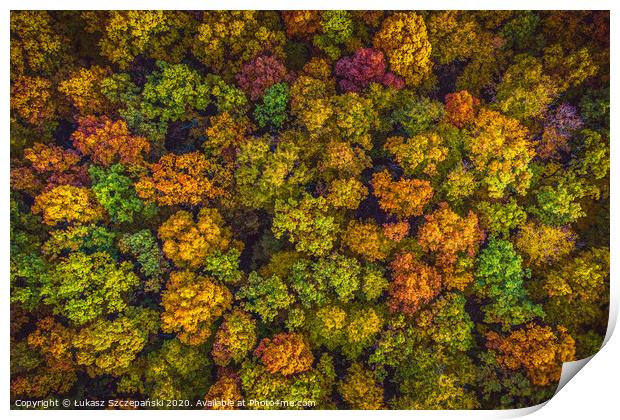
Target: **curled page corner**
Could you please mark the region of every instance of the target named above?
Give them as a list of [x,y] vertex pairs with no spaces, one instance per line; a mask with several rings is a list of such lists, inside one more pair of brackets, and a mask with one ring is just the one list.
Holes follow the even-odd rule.
[[494,411],[494,414],[497,413],[497,415],[494,415],[494,418],[514,418],[523,417],[531,414],[539,410],[545,406],[550,400],[548,400],[539,404],[527,407],[506,410],[500,411]]
[[563,363],[562,367],[561,376],[556,389],[554,396],[584,367],[594,356],[593,354],[592,356],[582,359],[574,361],[568,362]]
[[[553,396],[557,395],[558,392],[581,370],[595,355],[590,356],[590,357],[574,361],[563,363],[562,367],[561,376]],[[514,418],[526,416],[539,410],[545,406],[552,398],[539,404],[533,406],[507,410],[499,413],[495,418]]]
[[617,296],[612,293],[611,296],[611,302],[609,310],[608,324],[605,337],[601,346],[596,353],[586,358],[574,361],[563,363],[562,368],[561,376],[556,389],[554,396],[590,361],[608,342],[615,329],[618,312]]

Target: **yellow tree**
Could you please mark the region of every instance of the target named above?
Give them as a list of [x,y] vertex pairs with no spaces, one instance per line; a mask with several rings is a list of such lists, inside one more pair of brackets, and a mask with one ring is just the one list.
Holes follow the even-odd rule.
[[515,246],[529,266],[539,267],[561,259],[571,253],[575,246],[576,236],[569,227],[554,227],[545,225],[541,223],[528,222],[519,229],[515,239]]
[[382,409],[384,405],[384,400],[383,396],[384,390],[382,386],[376,383],[373,373],[369,370],[359,363],[355,363],[350,366],[344,379],[337,384],[338,390],[343,399],[352,409],[363,410],[375,410]]
[[403,77],[408,85],[417,86],[430,74],[432,65],[431,58],[431,45],[428,39],[427,29],[423,18],[415,12],[398,12],[387,17],[382,23],[381,27],[373,37],[373,46],[384,51],[387,57],[390,68],[395,74]]
[[158,236],[163,242],[163,251],[167,258],[171,259],[177,266],[193,269],[203,266],[207,263],[205,258],[217,252],[224,252],[232,244],[232,233],[230,228],[224,226],[224,221],[217,209],[211,208],[201,208],[196,222],[191,213],[181,210],[174,214],[158,228]]
[[473,124],[472,132],[473,138],[465,144],[466,151],[482,184],[487,188],[488,195],[492,198],[500,198],[504,196],[507,188],[513,188],[519,195],[524,195],[529,187],[532,175],[528,166],[535,154],[532,143],[528,137],[528,131],[517,120],[503,115],[498,112],[482,108]]
[[102,218],[103,210],[97,203],[93,196],[91,191],[87,188],[68,185],[60,185],[52,189],[37,196],[32,207],[33,213],[42,215],[44,223],[53,226],[63,222],[70,223],[84,224],[96,221]]
[[226,287],[207,277],[197,276],[189,271],[180,271],[171,274],[165,290],[162,294],[162,304],[164,311],[161,315],[161,325],[162,331],[177,334],[179,341],[185,344],[194,345],[199,345],[203,343],[211,336],[213,323],[227,310],[231,307],[232,295]]

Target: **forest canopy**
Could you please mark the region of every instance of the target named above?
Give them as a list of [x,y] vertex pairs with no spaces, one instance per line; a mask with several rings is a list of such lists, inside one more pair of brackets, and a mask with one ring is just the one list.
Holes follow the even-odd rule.
[[[176,401],[172,408],[281,408],[276,404],[249,405],[248,401],[293,401],[291,408],[340,409],[506,409],[536,405],[552,397],[559,381],[562,363],[590,356],[600,348],[606,331],[609,304],[610,86],[609,11],[357,11],[12,11],[10,32],[11,402],[22,400]],[[244,406],[206,404],[215,401],[246,401]]]

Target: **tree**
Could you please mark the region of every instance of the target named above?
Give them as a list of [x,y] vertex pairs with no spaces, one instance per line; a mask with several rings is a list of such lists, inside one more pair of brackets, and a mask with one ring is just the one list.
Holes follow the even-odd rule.
[[440,203],[439,208],[429,215],[425,216],[425,222],[420,228],[418,232],[418,242],[424,250],[435,253],[436,257],[436,265],[445,266],[455,263],[459,255],[466,255],[473,258],[477,253],[479,244],[484,240],[484,234],[478,225],[478,218],[473,212],[469,211],[467,217],[461,217],[452,211],[447,203]]
[[[235,374],[228,371],[220,370],[218,374],[218,379],[210,388],[204,398],[207,402],[211,401],[215,402],[213,406],[208,405],[204,408],[211,409],[221,409],[226,410],[237,409],[237,405],[239,401],[243,400],[241,389],[240,378]],[[224,402],[219,405],[218,402]]]
[[255,272],[251,272],[248,277],[247,284],[241,287],[235,296],[236,299],[242,301],[241,305],[246,310],[255,313],[261,317],[264,322],[271,322],[283,310],[287,309],[294,301],[290,294],[286,285],[278,276],[274,275],[264,279]]
[[395,102],[392,107],[391,117],[397,125],[403,128],[408,136],[413,136],[432,131],[444,117],[445,113],[443,104],[441,102],[432,100],[426,97],[419,97],[404,89],[395,99]]
[[54,313],[62,315],[76,325],[83,325],[102,316],[111,315],[121,312],[127,307],[127,301],[131,293],[140,283],[138,277],[133,273],[131,264],[127,262],[117,264],[110,255],[104,252],[97,252],[90,255],[79,253],[73,253],[59,261],[54,267],[50,275],[45,277],[41,290],[41,294],[45,303],[53,306]]
[[560,380],[562,362],[573,361],[575,349],[573,339],[563,327],[557,327],[557,334],[550,327],[543,327],[533,324],[529,324],[524,328],[514,331],[507,337],[502,337],[494,332],[488,332],[487,337],[487,347],[497,352],[497,359],[499,363],[509,369],[516,370],[521,368],[525,369],[529,378],[534,384],[543,386]]
[[578,133],[575,150],[578,157],[571,162],[570,168],[574,170],[576,174],[580,176],[597,180],[603,179],[609,172],[610,159],[609,148],[609,143],[608,139],[599,133],[589,129],[585,129]]
[[320,307],[315,311],[308,311],[304,318],[302,329],[306,331],[314,348],[325,347],[332,351],[338,349],[347,359],[352,360],[358,359],[363,352],[371,346],[383,325],[384,321],[381,315],[374,308],[364,308],[359,305],[353,304],[347,306],[327,305]]
[[384,19],[378,32],[374,35],[373,42],[374,48],[382,50],[386,54],[390,68],[397,75],[403,77],[408,85],[413,86],[420,85],[428,76],[431,70],[431,45],[428,40],[427,28],[422,17],[414,12],[397,12]]
[[121,164],[116,164],[106,170],[96,166],[91,166],[88,171],[93,182],[92,189],[98,202],[106,211],[113,222],[120,223],[126,222],[131,223],[137,215],[145,216],[152,215],[157,209],[152,205],[146,205],[138,198],[131,179],[124,175],[125,170]]
[[283,81],[286,77],[286,67],[274,56],[266,55],[268,56],[260,56],[244,64],[240,72],[236,75],[236,79],[239,86],[249,97],[251,101],[256,101],[261,97],[265,95],[268,88]]
[[73,339],[75,332],[56,321],[51,317],[45,317],[36,322],[36,329],[28,335],[27,340],[16,343],[11,338],[11,398],[35,396],[39,398],[45,398],[57,394],[64,394],[70,390],[77,380],[77,368],[71,352]]
[[244,273],[239,269],[240,262],[241,250],[235,248],[231,248],[225,252],[216,251],[214,254],[208,256],[206,259],[205,270],[214,277],[226,284],[235,285],[239,284],[244,277]]
[[156,202],[160,205],[170,205],[185,204],[196,205],[210,199],[214,199],[223,194],[214,177],[215,168],[214,163],[206,159],[204,155],[198,152],[192,152],[182,155],[166,154],[156,163],[149,165],[149,172],[141,177],[135,185],[138,196],[146,200]]
[[338,383],[339,392],[345,402],[353,409],[362,409],[375,410],[383,408],[383,389],[380,385],[376,383],[372,373],[366,369],[359,363],[354,363],[348,369],[347,374],[343,380]]
[[585,303],[596,302],[601,302],[605,293],[607,280],[606,280],[609,275],[609,253],[608,249],[600,248],[595,248],[581,253],[567,265],[563,265],[559,270],[549,272],[545,281],[544,288],[550,297],[560,297],[564,296],[568,301],[580,301]]
[[540,267],[561,259],[565,256],[571,253],[574,248],[576,238],[573,232],[568,228],[557,228],[529,222],[521,227],[515,239],[515,246],[522,256],[523,255],[528,266]]
[[21,76],[14,81],[11,85],[10,109],[12,114],[18,117],[27,124],[41,129],[46,123],[51,123],[56,116],[56,108],[52,94],[52,84],[50,80],[42,77]]
[[[261,363],[249,361],[244,362],[239,375],[241,379],[243,396],[247,399],[262,400],[277,399],[283,401],[295,400],[298,398],[315,401],[317,407],[332,407],[331,395],[336,376],[333,359],[327,353],[323,353],[315,367],[294,375],[285,376],[280,373],[272,373]],[[249,408],[258,408],[275,409],[275,406],[265,406],[253,405]],[[291,408],[301,409],[304,407],[292,407]]]
[[548,76],[543,73],[542,64],[536,58],[527,55],[517,57],[514,64],[507,69],[499,86],[497,92],[498,108],[507,115],[522,120],[541,116],[546,110],[557,94],[557,88]]
[[571,88],[576,88],[596,74],[599,70],[598,66],[591,56],[590,48],[583,48],[565,49],[559,44],[554,44],[544,48],[544,69],[549,73],[554,83],[557,85],[559,92],[563,92]]
[[383,270],[377,265],[367,265],[365,268],[362,281],[362,290],[365,300],[369,302],[373,302],[382,296],[383,292],[388,288],[389,284],[388,280],[385,277]]
[[568,153],[570,149],[569,141],[577,131],[583,127],[583,121],[577,113],[576,109],[567,103],[563,103],[550,114],[546,121],[543,133],[539,144],[537,148],[537,154],[543,158],[547,158],[560,159],[560,153]]
[[[334,111],[331,105],[330,96],[335,95],[335,85],[330,81],[308,75],[302,74],[291,85],[290,93],[291,101],[291,114],[309,131],[310,135],[317,135],[325,125],[328,119],[332,116]],[[324,68],[329,69],[326,64]]]
[[109,76],[111,72],[109,68],[95,65],[89,68],[81,68],[76,71],[71,73],[69,78],[59,83],[58,91],[66,95],[70,102],[82,116],[100,114],[104,114],[111,109],[111,105],[102,92],[101,85],[104,79]]
[[115,232],[95,224],[82,225],[70,226],[64,229],[57,229],[49,232],[49,238],[41,247],[42,253],[50,260],[57,260],[69,254],[76,252],[80,252],[86,254],[92,254],[98,252],[104,252],[116,259],[118,254],[115,244],[116,236]]
[[448,357],[444,354],[425,348],[414,351],[407,363],[398,367],[400,380],[399,395],[390,400],[389,404],[392,409],[415,409],[440,410],[453,409],[457,407],[465,407],[469,409],[475,409],[479,405],[475,395],[468,388],[473,381],[474,377],[473,373],[474,367],[471,361],[467,356],[460,354],[456,357]]
[[332,140],[326,146],[318,166],[319,171],[326,179],[341,177],[359,177],[363,171],[371,166],[371,159],[361,147],[353,146],[345,141]]
[[478,99],[465,90],[464,90],[453,93],[450,93],[445,96],[445,104],[446,118],[448,122],[458,128],[462,128],[468,125],[474,121],[476,116],[476,112],[480,102]]
[[403,218],[422,215],[423,209],[433,196],[433,190],[428,181],[413,179],[400,179],[393,182],[392,177],[388,171],[384,171],[373,174],[372,179],[373,194],[378,198],[381,209],[390,214]]
[[141,55],[160,60],[175,62],[180,61],[189,45],[186,30],[191,33],[192,20],[186,12],[176,11],[145,11],[130,10],[126,11],[109,11],[105,25],[101,27],[96,16],[92,16],[97,20],[85,28],[91,32],[103,32],[99,43],[101,54],[114,63],[118,64],[121,69],[127,69],[132,61],[137,57]]
[[[467,388],[474,383],[474,365],[472,360],[455,346],[453,353],[448,353],[442,343],[436,345],[425,332],[424,323],[412,325],[402,316],[393,318],[378,340],[376,348],[368,359],[378,378],[384,377],[387,369],[394,372],[389,378],[399,389],[398,395],[391,398],[388,403],[390,407],[398,409],[448,409],[452,407],[467,407],[474,408],[478,406],[476,398]],[[425,319],[424,312],[420,312],[421,320]],[[431,325],[431,331],[435,329]]]
[[463,352],[467,351],[474,346],[474,342],[472,332],[474,325],[465,309],[466,299],[461,293],[447,293],[436,299],[427,309],[420,311],[416,314],[415,324],[424,337],[431,340],[437,348],[450,353]]
[[144,155],[148,155],[151,145],[145,137],[131,135],[126,122],[122,120],[114,121],[105,116],[98,118],[91,115],[78,119],[78,128],[71,136],[74,147],[82,154],[90,157],[96,163],[108,167],[115,163],[119,163],[128,166],[145,166]]
[[23,191],[33,196],[50,190],[57,186],[64,185],[70,185],[76,187],[87,187],[90,183],[86,165],[80,165],[80,156],[73,149],[64,149],[58,146],[35,143],[32,147],[24,150],[24,158],[28,163],[23,166],[14,167],[11,172],[11,184],[13,189]]
[[343,57],[336,63],[335,70],[336,76],[341,78],[339,81],[339,85],[342,90],[360,93],[366,89],[370,83],[374,82],[379,83],[398,89],[404,88],[404,80],[397,76],[391,73],[386,73],[386,65],[383,53],[371,48],[359,48],[351,57]]
[[390,265],[392,271],[393,283],[390,285],[388,305],[391,312],[401,312],[407,315],[412,315],[423,305],[428,303],[439,294],[442,284],[441,277],[437,270],[416,259],[414,255],[410,253],[406,253],[397,256]]
[[117,388],[118,392],[127,393],[140,393],[154,399],[192,399],[202,397],[211,383],[211,376],[203,374],[211,368],[211,361],[204,346],[183,345],[177,338],[163,340],[161,346],[135,361],[126,373],[120,378]]
[[277,83],[266,89],[262,104],[257,105],[254,114],[255,119],[261,128],[269,126],[275,129],[281,128],[288,118],[287,110],[288,100],[288,86],[284,83]]
[[197,29],[197,33],[192,45],[192,51],[195,57],[205,65],[219,74],[236,74],[242,65],[262,54],[270,54],[278,58],[283,58],[284,53],[283,48],[286,38],[283,32],[275,29],[259,17],[259,13],[255,11],[205,11],[202,16],[202,20]]
[[11,219],[10,230],[10,301],[12,305],[19,304],[28,310],[36,308],[41,299],[40,288],[49,269],[47,261],[40,254],[39,248],[42,242],[40,217],[21,211],[18,202],[14,199],[10,199],[10,215]]
[[[593,248],[581,252],[573,258],[565,258],[559,268],[548,272],[542,282],[543,293],[550,298],[544,305],[548,321],[553,324],[565,326],[576,341],[577,355],[585,357],[594,354],[603,345],[603,334],[597,331],[605,331],[608,320],[606,306],[609,300],[609,250],[605,248]],[[596,331],[592,330],[592,325],[596,325]]]
[[271,210],[278,199],[286,199],[298,196],[301,191],[301,186],[311,179],[311,171],[302,159],[302,148],[293,139],[280,141],[274,149],[269,138],[265,136],[244,144],[240,149],[236,162],[238,167],[235,173],[236,186],[243,204],[253,208],[266,208]]
[[608,88],[606,89],[595,90],[586,93],[579,103],[580,110],[586,124],[598,130],[609,130],[610,125],[609,116],[609,111],[610,103],[609,96],[610,92]]
[[209,121],[209,125],[204,132],[207,137],[202,145],[203,150],[206,152],[207,156],[224,159],[227,163],[236,157],[242,145],[248,141],[249,133],[252,129],[252,125],[247,117],[237,117],[229,112],[225,111],[217,115],[211,117]]
[[472,196],[479,186],[479,182],[476,181],[476,177],[474,171],[470,170],[462,161],[457,163],[455,167],[447,174],[445,183],[441,186],[441,190],[445,193],[446,198],[451,204],[455,204],[457,205],[467,198]]
[[372,221],[366,222],[359,222],[355,220],[351,220],[343,234],[342,239],[342,243],[355,254],[360,256],[371,262],[376,261],[384,261],[388,256],[394,247],[394,243],[386,236],[384,231]]
[[333,60],[337,59],[341,55],[340,45],[348,42],[353,35],[353,21],[350,12],[341,10],[326,10],[321,12],[321,26],[320,33],[313,37],[313,44],[318,48],[322,50]]
[[526,212],[517,202],[512,196],[507,202],[492,202],[484,201],[479,203],[476,207],[481,227],[487,232],[490,237],[508,237],[511,231],[521,226],[526,222],[527,216]]
[[158,236],[163,242],[163,251],[167,258],[171,259],[177,266],[194,269],[203,266],[207,263],[205,258],[218,252],[225,252],[233,243],[231,230],[224,225],[224,220],[216,208],[205,208],[200,209],[196,222],[192,213],[182,210],[178,211],[159,227]]
[[377,115],[370,100],[353,92],[342,94],[332,97],[333,121],[333,127],[331,127],[338,135],[351,144],[359,146],[368,151],[372,147],[372,143],[370,133],[375,126],[377,119]]
[[162,295],[162,304],[164,311],[161,315],[161,327],[163,332],[174,332],[183,344],[196,345],[202,344],[211,336],[213,323],[227,310],[231,307],[232,293],[224,286],[207,277],[197,276],[189,271],[179,271],[171,273],[170,278]]
[[269,373],[279,373],[286,376],[306,371],[311,368],[314,357],[304,339],[301,335],[294,333],[280,333],[271,339],[267,338],[262,340],[254,352],[255,357],[259,358],[266,368]]
[[227,366],[230,362],[240,363],[245,357],[250,350],[254,348],[257,340],[256,333],[256,321],[247,313],[239,309],[236,309],[224,316],[224,320],[217,331],[214,342],[212,352],[214,362],[220,366]]
[[341,179],[335,179],[331,184],[327,197],[329,204],[335,208],[342,208],[352,210],[357,209],[368,193],[368,189],[358,180],[355,178]]
[[436,175],[438,164],[445,160],[448,154],[448,148],[444,146],[442,138],[437,133],[428,133],[426,134],[419,134],[411,138],[406,139],[399,136],[389,137],[386,141],[385,147],[394,157],[396,161],[403,169],[405,173],[410,176],[423,175],[432,176]]
[[300,200],[290,199],[286,201],[276,199],[272,230],[276,238],[281,238],[286,234],[297,250],[311,255],[322,256],[326,255],[333,247],[338,229],[335,219],[330,214],[326,199],[322,197],[315,198],[305,193]]
[[548,164],[543,168],[542,175],[544,180],[534,192],[535,205],[529,206],[528,211],[542,223],[552,226],[562,226],[572,223],[586,215],[582,206],[582,200],[586,197],[600,199],[600,190],[590,182],[591,178],[581,175],[577,175],[574,171],[564,171],[557,173],[559,167],[554,164]]
[[168,265],[164,258],[154,235],[150,230],[144,229],[132,234],[126,234],[122,236],[118,242],[118,247],[121,252],[128,254],[135,258],[139,268],[140,273],[149,279],[145,285],[145,289],[159,292],[164,272],[168,270]]
[[52,18],[47,11],[33,11],[22,11],[18,13],[12,13],[10,17],[10,27],[12,43],[10,48],[11,78],[15,75],[21,75],[27,73],[37,73],[48,75],[56,71],[66,60],[64,54],[68,40],[60,34],[54,30]]
[[471,58],[476,54],[480,36],[481,29],[475,20],[470,14],[455,10],[431,12],[427,18],[426,23],[428,30],[428,38],[432,48],[431,56],[438,60],[439,64],[447,64],[457,60],[466,60]]
[[538,305],[531,302],[523,285],[525,274],[521,266],[521,257],[515,252],[511,243],[504,240],[492,239],[480,253],[477,259],[474,288],[478,297],[490,299],[490,303],[482,307],[485,314],[485,323],[501,323],[503,330],[508,330],[511,326],[526,323],[537,317],[543,316],[542,308]]
[[123,115],[134,129],[138,129],[139,134],[144,134],[156,142],[161,143],[166,135],[168,124],[174,121],[188,121],[197,116],[197,112],[205,110],[212,100],[213,80],[203,78],[199,72],[185,64],[170,64],[164,61],[157,61],[157,70],[148,75],[139,102],[130,114]]
[[321,25],[320,20],[320,11],[302,10],[295,11],[291,10],[289,11],[283,11],[282,16],[286,30],[287,37],[297,37],[306,38],[318,31]]
[[117,376],[125,372],[136,358],[139,352],[146,346],[150,335],[156,332],[159,328],[158,314],[155,310],[130,308],[126,313],[111,321],[106,319],[99,319],[81,329],[76,335],[72,343],[76,353],[76,363],[85,367],[88,374],[92,377],[104,374],[109,374]]
[[532,175],[528,167],[529,163],[534,156],[533,146],[529,140],[527,130],[515,119],[504,116],[497,112],[482,108],[473,124],[473,139],[466,144],[466,150],[482,183],[487,187],[489,198],[500,198],[504,196],[507,188],[514,189],[518,194],[523,195],[527,192]]
[[297,292],[301,303],[306,306],[310,306],[314,303],[321,304],[330,296],[343,302],[349,302],[360,287],[362,267],[355,259],[336,254],[330,256],[313,263],[307,260],[301,260],[293,264],[289,274],[289,279],[292,289]]

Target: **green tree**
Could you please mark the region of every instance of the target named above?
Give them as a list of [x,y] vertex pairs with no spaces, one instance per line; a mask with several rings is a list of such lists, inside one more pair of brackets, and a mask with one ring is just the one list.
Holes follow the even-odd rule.
[[132,272],[132,265],[128,262],[116,263],[108,253],[98,252],[88,255],[78,252],[71,254],[67,257],[60,260],[46,278],[41,290],[44,302],[53,306],[55,313],[64,316],[76,325],[83,325],[100,317],[121,312],[127,307],[127,302],[131,293],[140,283],[139,278]]
[[524,280],[529,274],[522,269],[521,258],[515,251],[511,243],[505,240],[492,239],[480,253],[476,262],[474,289],[477,295],[481,298],[489,299],[490,302],[482,307],[485,314],[485,323],[501,323],[502,329],[507,330],[512,326],[526,323],[536,317],[543,317],[543,312],[541,306],[531,302],[523,285]]

